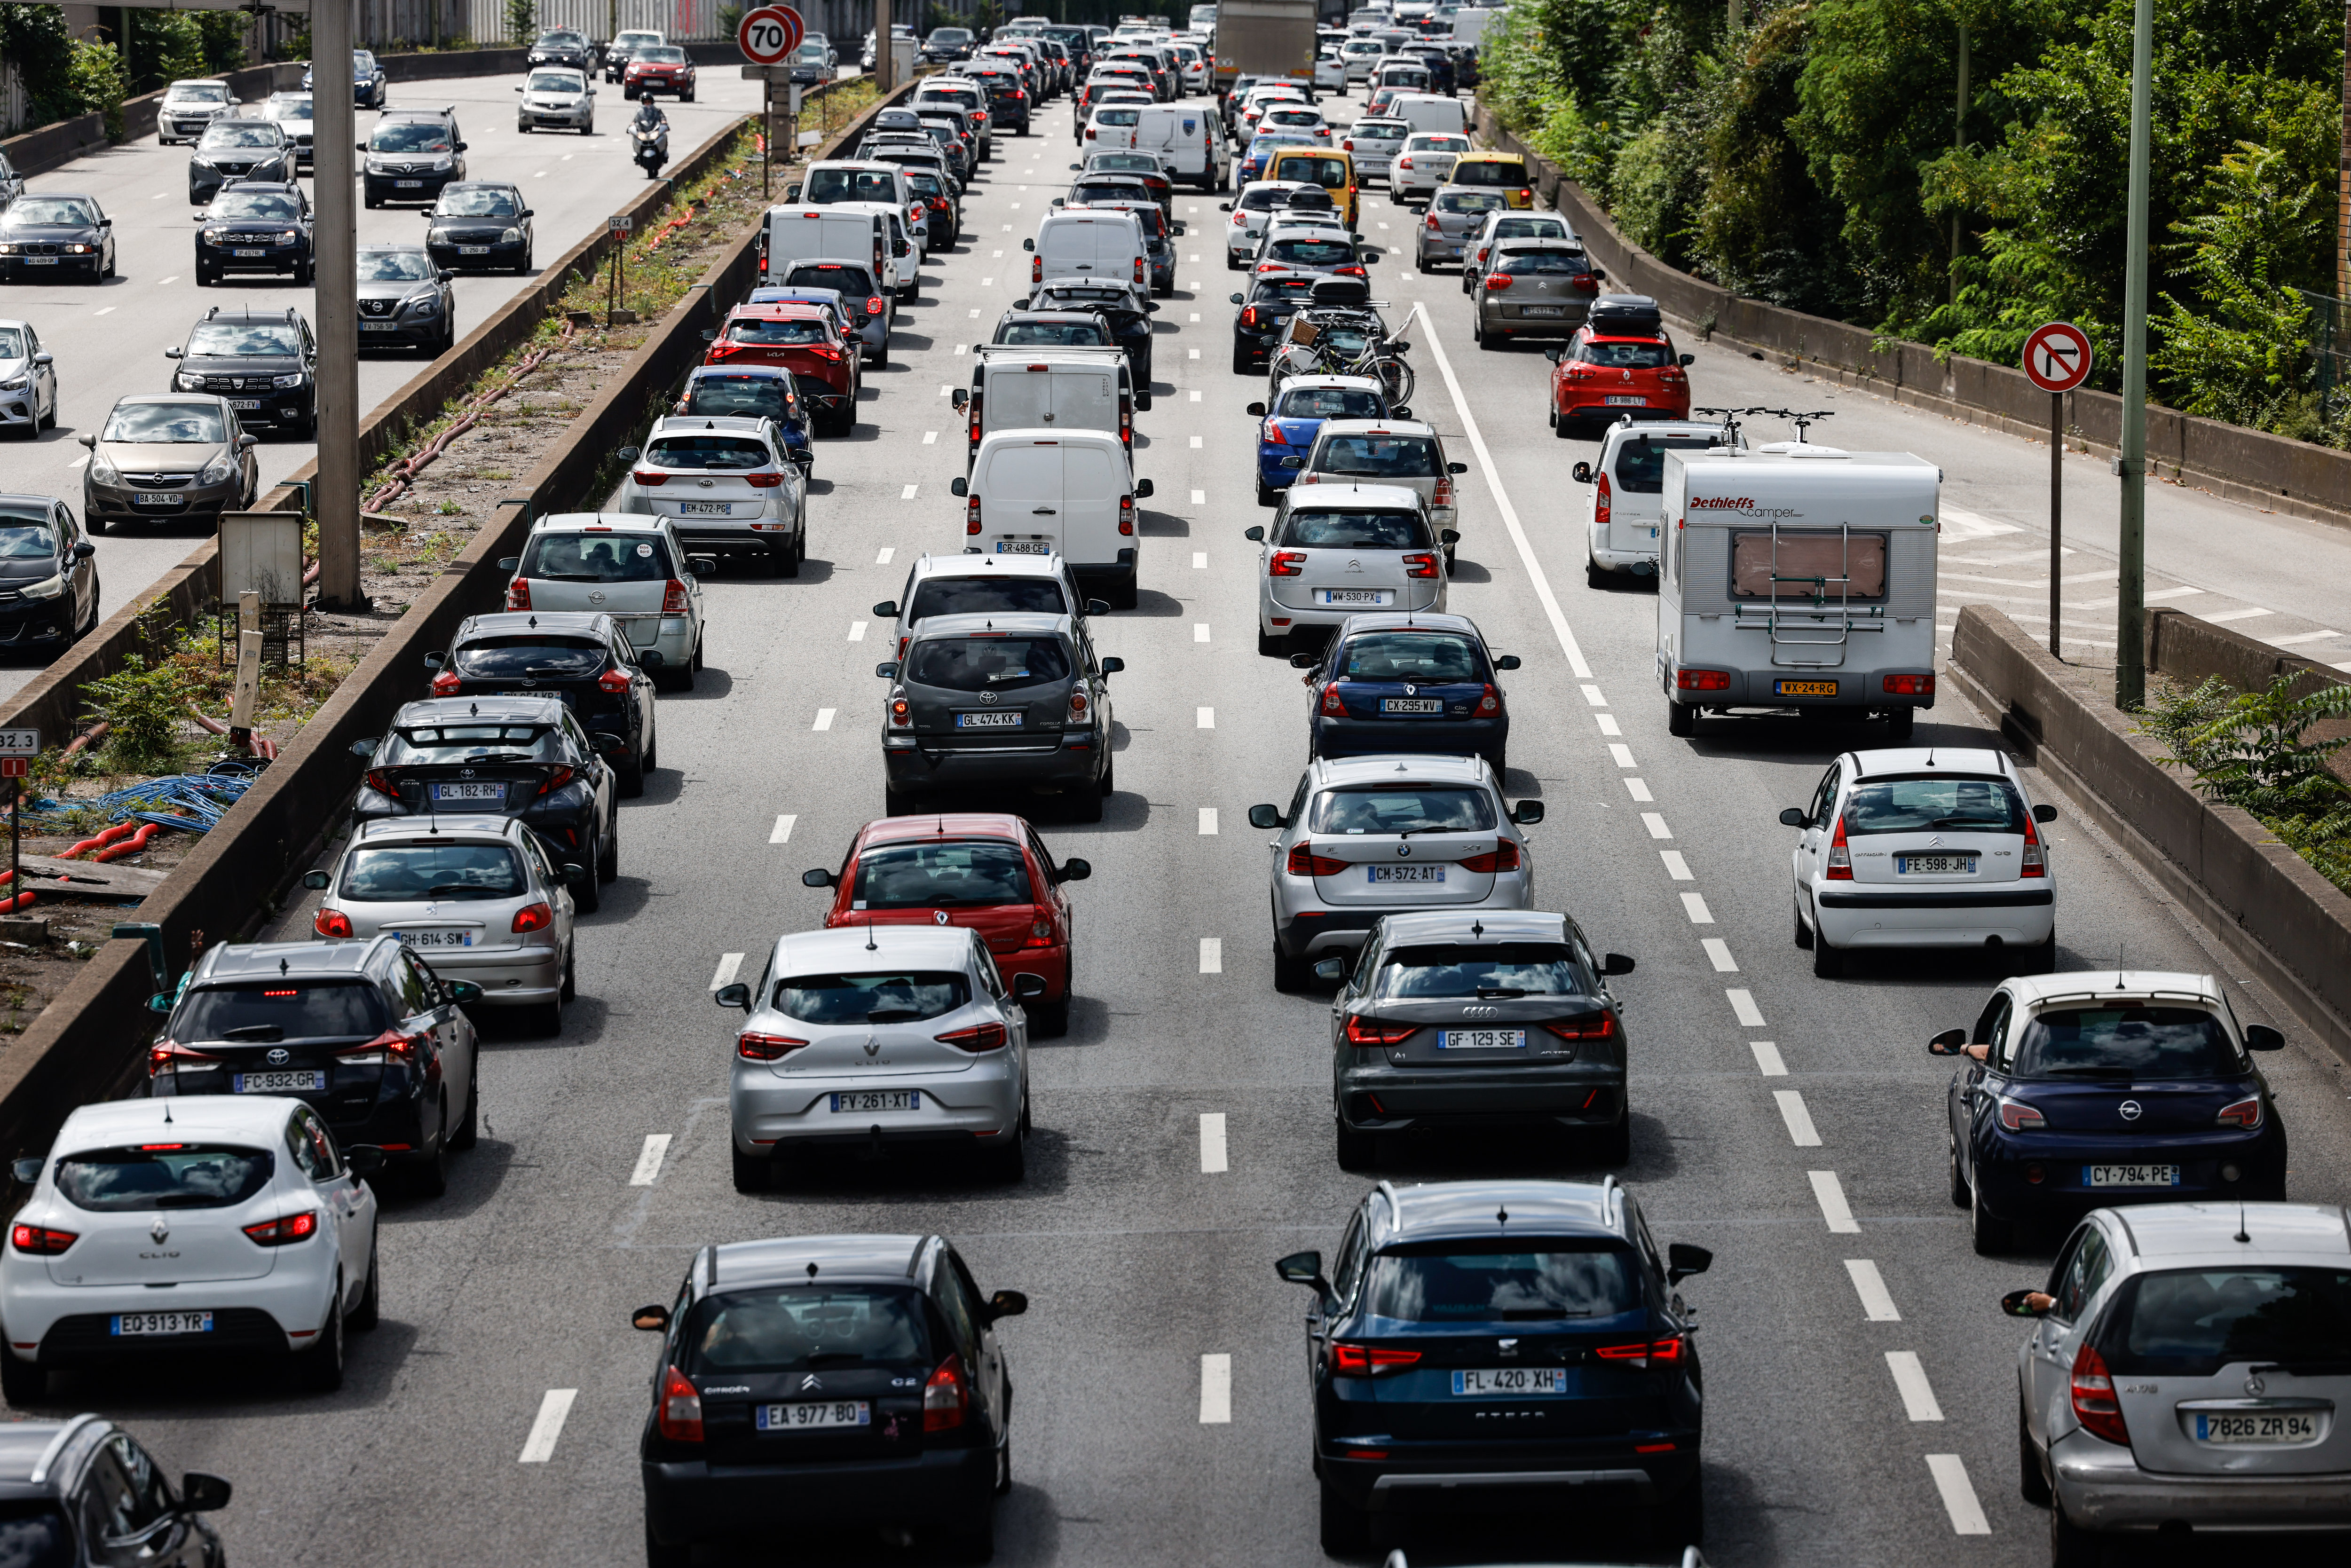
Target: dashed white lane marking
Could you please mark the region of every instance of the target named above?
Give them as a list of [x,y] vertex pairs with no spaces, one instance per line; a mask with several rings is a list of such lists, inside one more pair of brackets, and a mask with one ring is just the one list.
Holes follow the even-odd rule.
[[[953,355],[959,356],[966,352],[966,346],[958,342],[950,350]],[[950,389],[943,385],[941,389],[941,395],[947,395]]]
[[102,316],[111,312],[119,308],[115,306],[109,306],[100,308],[93,313],[96,316]]
[[1204,937],[1199,939],[1199,972],[1203,974],[1218,974],[1222,973],[1221,950],[1221,939],[1215,937]]
[[1196,709],[1196,727],[1203,729],[1210,729],[1215,727],[1214,708],[1207,706],[1200,706]]
[[1210,642],[1210,629],[1208,623],[1194,623],[1194,641],[1197,643],[1206,643]]
[[170,193],[169,192],[159,192],[151,196],[150,200],[162,200],[166,198]]
[[2272,615],[2275,612],[2262,608],[2248,608],[2214,614],[2208,614],[2200,617],[2207,622],[2216,623],[2233,622]]
[[577,1396],[577,1388],[548,1389],[519,1456],[519,1463],[546,1463],[551,1458],[564,1425]]
[[1205,1174],[1223,1173],[1228,1169],[1228,1157],[1226,1115],[1221,1113],[1204,1113],[1199,1115],[1199,1147],[1200,1171]]
[[846,640],[853,643],[863,641],[869,623],[861,620],[851,622]]
[[923,440],[924,444],[935,444],[939,432],[934,431],[925,431]]
[[1813,1171],[1807,1174],[1818,1205],[1831,1233],[1858,1234],[1858,1227],[1853,1217],[1835,1173],[1829,1171]]
[[1795,1147],[1815,1147],[1820,1145],[1821,1140],[1800,1092],[1792,1090],[1774,1091],[1774,1098]]
[[783,844],[789,841],[797,821],[797,814],[780,814],[776,818],[768,841],[772,844]]
[[1728,988],[1725,993],[1741,1026],[1750,1028],[1765,1027],[1765,1019],[1754,1002],[1750,989]]
[[1196,403],[1202,401],[1202,393],[1197,390],[1193,390],[1188,394],[1188,401]]
[[710,982],[709,989],[715,991],[734,982],[746,955],[739,952],[722,954],[719,959]]
[[648,1186],[654,1184],[672,1139],[672,1134],[647,1134],[641,1153],[630,1178],[630,1186]]
[[1956,1535],[1989,1535],[1991,1530],[1969,1479],[1961,1458],[1954,1454],[1931,1454],[1925,1458]]
[[1196,551],[1193,553],[1192,566],[1196,570],[1205,570],[1207,565],[1207,557],[1206,552]]
[[1620,768],[1630,768],[1636,766],[1629,747],[1620,743],[1610,743],[1608,747],[1613,758]]
[[2342,633],[2330,630],[2267,639],[2272,646],[2287,647],[2339,637]]
[[1203,836],[1215,836],[1218,834],[1218,808],[1204,807],[1197,810],[1198,833]]
[[1001,248],[994,250],[991,254],[993,258],[1001,258],[1005,253]]
[[978,319],[981,313],[978,308],[972,308],[967,313],[968,318],[975,319]]
[[883,547],[879,549],[876,557],[875,565],[886,565],[891,563],[894,554],[894,547]]
[[1194,435],[1189,438],[1189,448],[1194,449],[1200,449],[1204,444],[1204,438],[1199,435]]
[[1645,812],[1640,814],[1647,831],[1654,840],[1671,840],[1674,836],[1661,813]]
[[910,500],[915,498],[919,488],[918,485],[910,483],[904,486],[902,489],[902,499]]
[[1192,489],[1190,493],[1190,504],[1196,506],[1205,505],[1205,491],[1200,489]]
[[1844,1265],[1863,1305],[1866,1318],[1869,1322],[1900,1322],[1900,1315],[1875,1262],[1869,1260],[1845,1260]]
[[181,278],[175,275],[159,280],[157,286],[162,287],[177,283]]
[[73,460],[68,465],[69,469],[76,470],[83,468],[90,460],[89,455]]
[[1197,348],[1187,350],[1188,358],[1191,360],[1197,360],[1201,358],[1201,352]]
[[1199,255],[1196,253],[1187,256],[1187,262],[1196,264],[1202,259]]
[[2186,586],[2177,586],[2172,588],[2153,591],[2141,595],[2144,601],[2151,601],[2199,595],[2206,591],[2199,588]]
[[1764,1076],[1787,1076],[1787,1070],[1775,1042],[1761,1040],[1750,1040],[1750,1046],[1757,1062],[1760,1073]]
[[1613,737],[1620,736],[1622,732],[1617,720],[1613,714],[1604,712],[1593,715],[1599,730],[1604,736]]
[[1908,1417],[1912,1422],[1942,1422],[1944,1416],[1917,1354],[1906,1351],[1886,1352],[1886,1359]]
[[818,709],[812,727],[814,731],[827,731],[831,728],[837,711],[832,707]]
[[1013,225],[1008,224],[1001,225],[1002,232],[1008,233],[1012,232]]
[[1671,850],[1659,852],[1670,879],[1677,881],[1692,881],[1694,877],[1682,852]]
[[1702,945],[1715,970],[1719,973],[1739,973],[1739,967],[1731,954],[1726,940],[1719,938],[1711,937],[1702,939]]
[[1231,1356],[1226,1354],[1210,1354],[1200,1356],[1199,1423],[1204,1424],[1229,1424],[1231,1420]]
[[1623,780],[1632,799],[1637,802],[1653,802],[1655,798],[1645,779],[1640,778],[1627,778]]
[[1609,706],[1601,690],[1596,685],[1582,684],[1581,688],[1582,693],[1589,706],[1603,707]]
[[1200,314],[1196,312],[1189,313],[1189,322],[1195,324],[1198,323],[1201,319]]
[[1714,924],[1714,919],[1703,896],[1696,892],[1685,892],[1679,895],[1687,915],[1692,924]]

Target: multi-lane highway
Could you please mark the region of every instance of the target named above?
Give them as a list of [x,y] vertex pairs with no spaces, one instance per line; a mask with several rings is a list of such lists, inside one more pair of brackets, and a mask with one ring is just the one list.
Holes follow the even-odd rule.
[[[266,1374],[61,1378],[56,1401],[126,1418],[172,1467],[221,1471],[237,1484],[222,1524],[237,1562],[630,1563],[641,1553],[636,1448],[653,1347],[628,1312],[670,1297],[693,1250],[713,1241],[832,1231],[944,1231],[972,1261],[983,1290],[1024,1289],[1033,1307],[999,1329],[1019,1391],[998,1561],[1021,1564],[1316,1564],[1318,1549],[1300,1292],[1273,1278],[1276,1256],[1332,1244],[1364,1182],[1332,1161],[1325,1000],[1272,990],[1263,841],[1246,808],[1289,799],[1305,756],[1298,674],[1254,653],[1250,381],[1231,374],[1215,198],[1181,194],[1178,294],[1162,305],[1155,409],[1138,420],[1138,472],[1153,479],[1138,610],[1096,622],[1099,651],[1120,657],[1118,792],[1099,826],[1039,820],[1055,855],[1083,854],[1072,1029],[1033,1048],[1035,1137],[1024,1184],[1005,1188],[950,1165],[847,1163],[760,1197],[730,1185],[726,1091],[731,1019],[708,994],[821,907],[799,881],[883,809],[874,601],[895,597],[914,554],[959,549],[964,442],[947,395],[1028,268],[1019,242],[1068,182],[1067,106],[1000,150],[971,193],[965,244],[930,267],[850,439],[820,462],[808,562],[798,580],[716,578],[706,670],[693,695],[664,697],[662,767],[623,814],[621,880],[584,927],[580,998],[559,1040],[494,1039],[485,1054],[481,1138],[441,1201],[392,1200],[382,1238],[382,1326],[357,1340],[342,1393],[300,1396]],[[1418,409],[1465,463],[1452,606],[1519,656],[1509,794],[1544,799],[1535,895],[1640,966],[1617,986],[1630,1028],[1634,1184],[1659,1236],[1712,1248],[1713,1270],[1685,1288],[1704,1325],[1710,1562],[2014,1565],[2043,1560],[2047,1516],[2017,1496],[2013,1323],[1997,1299],[2046,1272],[2046,1240],[2006,1261],[1978,1259],[1944,1188],[1943,1083],[1922,1041],[1976,1015],[1998,972],[1971,958],[1884,958],[1823,981],[1790,943],[1786,806],[1805,800],[1828,757],[1880,731],[1754,722],[1670,739],[1653,674],[1651,595],[1586,589],[1573,461],[1593,450],[1545,429],[1539,354],[1475,350],[1453,275],[1416,276],[1406,252],[1374,267],[1375,295],[1413,324]],[[1840,444],[1912,449],[1944,465],[1955,507],[1983,521],[1945,539],[1946,584],[2032,575],[1991,559],[2029,546],[2045,453],[1855,394],[1791,389],[1740,356],[1698,347],[1698,401],[1837,405]],[[2240,973],[2042,778],[2051,803],[2061,963]],[[2321,625],[2339,538],[2187,495],[2158,504],[2167,580]],[[2295,1152],[2294,1197],[2351,1197],[2351,1123],[2336,1066],[2256,987],[2239,987],[2240,1011],[2292,1037],[2268,1065]],[[1492,1518],[1465,1510],[1460,1526],[1412,1540],[1413,1563],[1639,1556],[1615,1517]],[[783,1516],[732,1560],[902,1561],[896,1547]],[[1587,1176],[1505,1145],[1438,1149],[1383,1168],[1398,1182],[1483,1171]],[[1917,729],[1921,743],[1987,744],[1983,718],[1948,698]],[[2261,559],[2289,539],[2325,549],[2293,582]],[[2087,474],[2075,516],[2088,570],[2103,561]],[[1415,220],[1376,195],[1365,234],[1388,240]]]

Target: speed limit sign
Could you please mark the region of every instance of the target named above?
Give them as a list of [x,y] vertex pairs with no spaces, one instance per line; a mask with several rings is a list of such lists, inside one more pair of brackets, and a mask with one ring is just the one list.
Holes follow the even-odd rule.
[[805,34],[801,16],[790,6],[768,5],[748,11],[738,26],[737,41],[745,58],[753,65],[770,66],[781,63],[799,46]]

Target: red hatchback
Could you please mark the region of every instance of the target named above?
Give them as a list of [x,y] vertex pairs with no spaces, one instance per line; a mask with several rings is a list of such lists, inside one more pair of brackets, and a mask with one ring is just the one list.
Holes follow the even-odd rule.
[[658,93],[674,93],[684,103],[695,100],[695,68],[681,47],[658,46],[637,50],[627,65],[624,75],[624,96],[649,99]]
[[705,354],[705,365],[756,364],[779,366],[793,371],[800,391],[818,413],[825,434],[846,434],[853,428],[860,382],[858,350],[842,336],[833,311],[815,304],[773,303],[734,307]]
[[1691,403],[1690,383],[1685,369],[1695,356],[1678,355],[1663,326],[1645,330],[1605,322],[1580,329],[1565,347],[1546,350],[1554,362],[1551,392],[1551,420],[1555,434],[1567,438],[1575,425],[1586,421],[1613,421],[1623,413],[1648,419],[1688,419]]
[[1009,813],[959,813],[893,817],[872,821],[858,833],[839,873],[816,868],[803,873],[803,884],[836,890],[824,923],[827,928],[887,924],[962,925],[980,931],[1008,989],[1017,975],[1035,974],[1047,983],[1044,997],[1027,1004],[1033,1034],[1059,1035],[1066,1031],[1073,977],[1071,912],[1063,886],[1091,876],[1090,863],[1075,857],[1058,865],[1024,819]]

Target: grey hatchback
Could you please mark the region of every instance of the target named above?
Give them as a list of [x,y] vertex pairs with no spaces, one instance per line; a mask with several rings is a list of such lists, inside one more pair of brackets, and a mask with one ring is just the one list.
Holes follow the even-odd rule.
[[893,682],[883,716],[886,813],[900,816],[919,810],[918,797],[946,789],[1022,785],[1063,796],[1080,821],[1101,821],[1103,799],[1113,792],[1113,717],[1107,678],[1125,667],[1120,658],[1096,656],[1085,621],[1066,614],[966,613],[929,617],[913,632],[904,658],[877,664],[876,674]]
[[1482,227],[1489,213],[1508,210],[1508,196],[1499,189],[1472,189],[1447,185],[1433,195],[1415,237],[1415,260],[1418,272],[1431,272],[1435,263],[1460,261],[1467,240]]
[[1479,349],[1496,349],[1513,338],[1568,339],[1586,321],[1604,275],[1592,261],[1581,245],[1566,241],[1536,239],[1497,243],[1491,264],[1472,296],[1472,336]]

